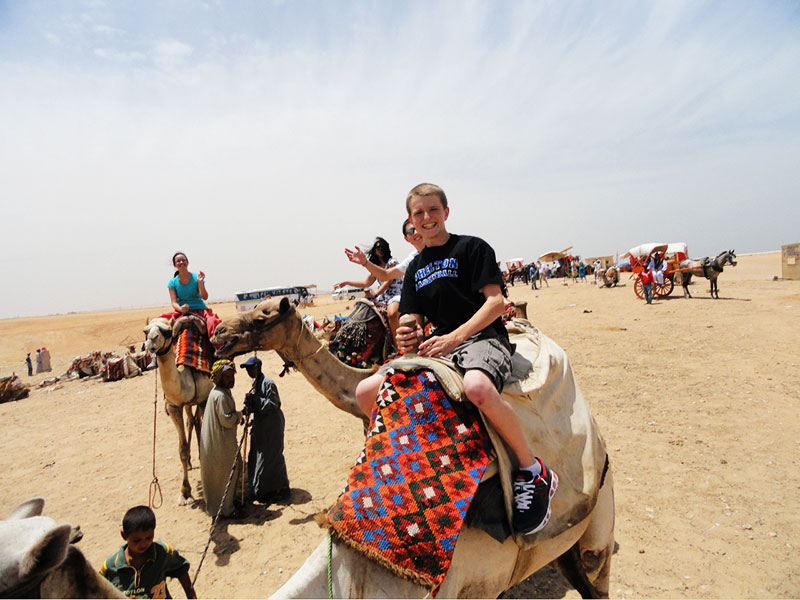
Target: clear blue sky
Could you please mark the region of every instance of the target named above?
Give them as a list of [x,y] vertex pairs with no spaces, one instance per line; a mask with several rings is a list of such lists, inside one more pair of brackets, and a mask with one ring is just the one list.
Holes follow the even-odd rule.
[[499,259],[526,258],[571,245],[582,256],[613,254],[647,241],[687,241],[692,257],[734,248],[740,253],[775,250],[800,240],[800,2],[583,2],[353,2],[33,1],[0,2],[0,194],[4,226],[0,244],[4,276],[0,318],[167,303],[173,251],[187,252],[192,270],[205,270],[212,299],[232,299],[235,291],[263,286],[316,283],[323,291],[340,279],[362,277],[364,270],[346,261],[342,248],[386,236],[399,259],[411,249],[400,236],[406,191],[424,180],[442,185],[451,202],[450,231],[482,236],[495,247]]

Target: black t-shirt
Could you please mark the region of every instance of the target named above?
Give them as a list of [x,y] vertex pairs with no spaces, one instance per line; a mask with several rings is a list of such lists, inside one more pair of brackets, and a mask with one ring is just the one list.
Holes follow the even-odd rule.
[[[411,261],[405,273],[399,312],[406,314],[421,314],[436,326],[436,336],[450,333],[469,320],[487,300],[480,290],[488,284],[503,285],[502,275],[496,261],[494,249],[482,239],[472,236],[450,234],[448,241],[442,246],[426,247]],[[481,332],[480,338],[497,338],[509,344],[507,331],[500,316]]]

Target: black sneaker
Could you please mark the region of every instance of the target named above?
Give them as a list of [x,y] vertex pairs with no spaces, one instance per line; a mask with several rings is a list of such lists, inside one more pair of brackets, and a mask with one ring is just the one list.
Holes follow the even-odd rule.
[[514,491],[513,526],[515,532],[522,534],[530,534],[542,530],[547,524],[551,516],[550,502],[558,487],[558,478],[556,473],[546,467],[542,461],[537,458],[542,470],[542,474],[535,476],[527,470],[517,470],[514,475],[513,487]]

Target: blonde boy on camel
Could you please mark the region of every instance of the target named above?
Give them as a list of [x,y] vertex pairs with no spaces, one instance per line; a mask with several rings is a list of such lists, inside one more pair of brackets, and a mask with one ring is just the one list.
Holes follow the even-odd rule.
[[[444,225],[450,213],[446,196],[439,186],[421,183],[410,191],[406,200],[406,207],[411,223],[426,245],[411,262],[406,271],[400,303],[400,313],[413,315],[417,323],[416,328],[399,326],[396,335],[397,348],[402,352],[413,349],[419,342],[418,353],[423,356],[440,357],[453,361],[463,372],[466,396],[486,417],[514,454],[520,467],[514,474],[514,509],[512,521],[515,532],[526,534],[540,531],[548,522],[551,514],[550,501],[558,488],[558,477],[530,450],[514,410],[500,394],[511,371],[512,348],[502,318],[504,303],[501,291],[502,278],[492,247],[480,238],[449,233]],[[359,405],[369,415],[386,372],[385,367],[358,385],[356,395]],[[436,328],[432,335],[423,340],[423,321],[427,318]]]

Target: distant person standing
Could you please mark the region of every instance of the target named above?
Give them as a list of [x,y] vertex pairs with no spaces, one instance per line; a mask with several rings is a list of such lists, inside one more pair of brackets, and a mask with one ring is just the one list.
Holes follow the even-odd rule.
[[645,266],[641,272],[640,277],[642,284],[646,302],[648,304],[652,304],[653,296],[653,274],[649,267]]
[[43,365],[42,356],[39,348],[36,350],[35,359],[35,363],[36,367],[35,372],[37,374],[41,373],[43,370]]
[[537,288],[537,281],[539,278],[539,271],[535,262],[531,264],[529,271],[529,275],[531,282],[531,288],[536,291]]
[[31,357],[29,352],[28,352],[25,360],[29,377],[33,375],[33,370]]
[[285,420],[277,387],[274,380],[262,374],[262,361],[256,357],[250,357],[241,366],[254,381],[252,390],[245,395],[245,408],[253,417],[250,448],[247,467],[248,477],[255,500],[266,503],[284,500],[291,494],[284,455],[284,436]]
[[50,362],[50,351],[45,347],[40,348],[40,352],[42,363],[42,372],[48,372],[53,371]]
[[542,287],[542,283],[549,287],[549,283],[548,281],[550,274],[550,270],[547,264],[544,265],[539,261],[537,265],[540,276],[540,288]]

